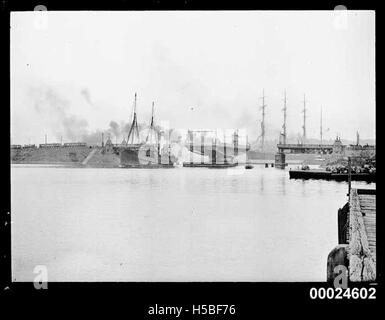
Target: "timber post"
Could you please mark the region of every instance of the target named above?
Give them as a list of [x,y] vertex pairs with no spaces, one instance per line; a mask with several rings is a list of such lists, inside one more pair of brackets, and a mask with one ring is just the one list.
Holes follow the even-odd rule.
[[340,244],[335,247],[329,254],[327,260],[327,282],[334,282],[334,279],[340,274],[339,272],[339,268],[335,268],[342,266],[346,268],[347,271],[349,262],[348,257],[348,245],[346,244]]

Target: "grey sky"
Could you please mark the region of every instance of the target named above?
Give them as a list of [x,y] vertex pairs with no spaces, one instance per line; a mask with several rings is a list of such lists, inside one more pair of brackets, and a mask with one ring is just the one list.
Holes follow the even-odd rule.
[[[234,12],[174,12],[49,12],[45,27],[39,20],[38,12],[11,13],[11,109],[12,143],[41,143],[46,132],[53,140],[61,133],[65,139],[79,139],[75,130],[72,137],[65,136],[63,118],[74,121],[72,125],[82,131],[105,130],[112,119],[117,122],[127,121],[131,113],[134,93],[138,92],[138,116],[140,122],[148,122],[151,110],[151,101],[155,101],[157,120],[169,120],[172,128],[247,128],[251,139],[256,139],[259,133],[261,94],[265,90],[267,109],[266,125],[268,138],[277,138],[282,122],[283,91],[287,89],[288,103],[288,130],[291,135],[300,134],[302,123],[302,100],[305,92],[308,102],[308,136],[318,138],[321,105],[324,116],[325,138],[334,138],[337,132],[345,139],[354,139],[358,129],[362,138],[375,138],[375,56],[374,12],[348,12],[346,28],[336,26],[336,12]],[[52,94],[48,102],[38,105],[44,92]],[[59,111],[55,103],[64,106]]]

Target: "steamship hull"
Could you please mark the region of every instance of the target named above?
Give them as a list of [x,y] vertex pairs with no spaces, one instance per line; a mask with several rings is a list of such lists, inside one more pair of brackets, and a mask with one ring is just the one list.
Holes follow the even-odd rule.
[[158,152],[157,146],[155,145],[135,144],[137,145],[133,145],[123,146],[119,148],[120,163],[119,167],[124,168],[174,168],[174,162],[169,156],[161,155]]

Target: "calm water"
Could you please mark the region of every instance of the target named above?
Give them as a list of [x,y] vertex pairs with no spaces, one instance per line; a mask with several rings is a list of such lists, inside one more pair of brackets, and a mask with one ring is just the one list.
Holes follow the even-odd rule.
[[46,265],[48,270],[48,281],[325,281],[327,255],[337,243],[337,211],[346,201],[347,184],[329,181],[314,181],[290,180],[286,171],[256,165],[253,169],[239,172],[234,170],[193,168],[158,169],[89,169],[12,165],[12,237],[13,277],[15,281],[33,281],[34,275],[33,270],[36,265]]

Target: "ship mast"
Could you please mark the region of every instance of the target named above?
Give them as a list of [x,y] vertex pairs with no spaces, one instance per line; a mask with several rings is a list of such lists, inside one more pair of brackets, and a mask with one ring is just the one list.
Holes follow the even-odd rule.
[[260,134],[261,142],[261,151],[265,150],[264,149],[265,135],[265,109],[267,105],[266,106],[265,101],[264,88],[263,90],[263,96],[261,97],[262,101],[262,106],[260,107],[262,111],[261,131],[261,136]]
[[306,105],[306,97],[304,93],[303,108],[303,112],[302,110],[303,116],[303,143],[305,143],[306,139],[306,110],[307,112]]
[[150,142],[152,142],[153,132],[154,129],[155,131],[154,124],[154,102],[152,102],[152,113],[150,125],[147,137],[146,140],[146,144],[150,139]]
[[[128,137],[127,143],[129,143],[131,136],[131,144],[138,143],[140,143],[139,132],[137,123],[136,104],[137,97],[137,93],[135,93],[134,104],[134,108],[133,121],[129,132]],[[135,141],[135,134],[137,138],[137,142],[133,142]]]
[[321,143],[322,145],[322,105],[321,107],[321,116],[320,129]]
[[287,111],[287,104],[286,106],[287,100],[286,91],[285,89],[284,96],[284,108],[282,109],[284,113],[284,117],[283,130],[283,144],[286,144],[287,133],[286,130]]

